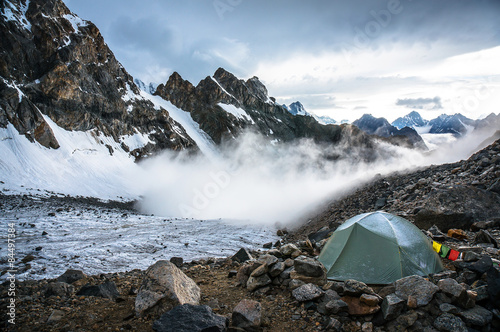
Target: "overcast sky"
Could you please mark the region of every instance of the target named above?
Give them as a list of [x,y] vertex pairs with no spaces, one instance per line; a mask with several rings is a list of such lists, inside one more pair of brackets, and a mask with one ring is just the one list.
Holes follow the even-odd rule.
[[444,113],[460,113],[473,118],[500,111],[500,1],[496,0],[321,0],[309,1],[287,0],[141,0],[64,0],[69,8],[82,18],[95,22],[113,52],[131,75],[146,82],[165,83],[173,70],[195,84],[221,66],[244,80],[255,75],[267,86],[270,95],[276,97],[278,102],[288,104],[300,100],[307,110],[339,120],[344,119],[354,120],[365,113],[386,117],[391,121],[416,109],[428,120]]

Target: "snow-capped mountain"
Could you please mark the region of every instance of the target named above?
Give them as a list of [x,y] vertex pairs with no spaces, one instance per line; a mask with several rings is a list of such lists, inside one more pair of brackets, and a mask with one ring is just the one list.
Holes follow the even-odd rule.
[[369,134],[387,138],[396,137],[406,140],[401,143],[403,143],[410,146],[425,149],[425,144],[420,136],[414,129],[407,127],[399,129],[392,125],[384,118],[376,118],[370,114],[364,114],[361,118],[353,122],[353,125],[357,126],[360,129]]
[[422,127],[426,125],[427,125],[428,121],[423,119],[419,113],[415,111],[412,111],[412,112],[408,114],[403,117],[401,117],[392,122],[392,126],[397,127],[395,128],[401,129],[405,127],[415,128],[416,127]]
[[283,105],[283,107],[287,109],[291,114],[296,115],[310,116],[315,118],[318,122],[324,125],[333,124],[337,124],[337,121],[328,116],[318,116],[318,115],[307,112],[302,104],[298,101],[286,106],[288,105]]
[[285,106],[291,114],[295,115],[312,116],[311,114],[307,112],[302,104],[298,101],[297,101],[293,103],[292,102],[289,106],[283,105],[284,106]]
[[449,115],[443,114],[438,117],[434,119],[429,121],[429,126],[431,126],[429,133],[440,133],[438,134],[446,133],[450,133],[457,137],[462,136],[473,130],[475,126],[476,121],[466,117],[460,114]]
[[[337,121],[332,118],[328,116],[323,116],[313,115],[318,122],[325,125],[332,124],[337,124]],[[343,123],[348,123],[346,122],[340,122]],[[342,120],[345,121],[347,120]]]
[[461,114],[457,114],[449,115],[443,114],[429,121],[422,118],[418,112],[414,111],[405,116],[397,119],[391,124],[400,129],[407,127],[419,130],[421,132],[435,134],[452,134],[456,137],[461,137],[477,129],[490,128],[500,128],[500,115],[491,114],[484,118],[483,119],[475,120],[468,118]]

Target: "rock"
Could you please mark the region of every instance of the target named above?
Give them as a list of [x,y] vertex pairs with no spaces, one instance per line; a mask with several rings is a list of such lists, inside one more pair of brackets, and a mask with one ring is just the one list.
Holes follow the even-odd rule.
[[454,314],[458,314],[459,312],[458,308],[455,306],[451,304],[447,303],[443,303],[439,305],[439,308],[442,312],[447,313]]
[[310,277],[302,275],[298,273],[294,270],[293,269],[290,273],[290,277],[293,279],[297,279],[302,281],[305,283],[312,283],[321,286],[325,285],[327,282],[326,272],[323,276],[319,277]]
[[428,229],[428,231],[430,234],[433,240],[438,241],[445,241],[446,239],[446,235],[435,225],[434,225]]
[[473,244],[482,244],[484,243],[493,244],[494,248],[498,248],[498,243],[495,239],[488,231],[481,229],[475,236],[473,240]]
[[263,248],[266,249],[271,249],[273,245],[273,244],[272,242],[268,242],[268,243],[263,244]]
[[364,303],[362,303],[358,297],[346,296],[345,296],[340,299],[349,305],[348,306],[348,313],[351,315],[355,316],[359,316],[370,315],[375,313],[380,310],[380,306],[369,306]]
[[78,291],[76,295],[91,296],[101,297],[109,299],[114,300],[120,295],[118,291],[114,282],[109,281],[105,283],[98,285],[88,285],[84,286]]
[[376,294],[371,287],[367,286],[365,283],[355,280],[349,279],[344,281],[344,294],[350,296],[360,296],[363,294],[372,294],[372,295]]
[[232,260],[235,261],[242,263],[253,259],[251,255],[245,248],[241,248],[236,254],[231,257]]
[[394,320],[390,322],[386,325],[388,331],[407,331],[407,328],[413,326],[419,317],[419,316],[417,312],[413,310],[399,316]]
[[369,306],[374,306],[378,305],[379,301],[379,299],[377,296],[366,294],[362,294],[360,298],[360,300],[361,302],[366,304]]
[[372,322],[366,322],[362,324],[361,328],[361,332],[373,332],[373,329],[374,327]]
[[[285,268],[283,272],[279,274],[280,278],[285,279],[289,279],[291,276],[291,272],[295,270],[294,269],[293,267],[287,267],[289,268]],[[286,264],[285,265],[286,267]]]
[[283,255],[281,253],[278,249],[272,249],[267,252],[270,255],[272,255],[278,258],[282,258]]
[[277,262],[278,262],[278,258],[276,256],[265,254],[267,255],[263,255],[258,258],[257,261],[258,262],[265,265],[269,266]]
[[318,306],[317,311],[322,314],[324,315],[328,312],[326,312],[326,307],[327,303],[331,301],[340,300],[340,297],[338,293],[333,290],[329,289],[327,290],[326,290],[323,296],[318,303]]
[[272,281],[267,274],[265,274],[255,277],[251,276],[249,277],[246,286],[249,291],[253,291],[259,288],[263,287],[272,283]]
[[48,296],[53,296],[66,297],[70,296],[74,293],[75,289],[74,286],[64,282],[52,282],[48,284],[45,292],[45,296],[50,297]]
[[314,233],[312,233],[308,235],[308,239],[313,243],[318,242],[322,240],[327,238],[333,231],[326,226]]
[[157,320],[153,324],[153,330],[157,332],[199,332],[206,331],[221,332],[226,331],[228,324],[228,319],[222,316],[217,315],[213,313],[211,308],[205,305],[200,305],[184,304],[175,307],[171,310],[165,313]]
[[464,311],[462,311],[459,315],[462,317],[466,324],[483,327],[490,323],[492,321],[493,315],[490,311],[480,306],[476,306],[472,308]]
[[64,317],[65,313],[64,311],[60,310],[53,310],[47,321],[47,323],[54,323],[59,321]]
[[471,291],[473,291],[477,294],[476,298],[476,302],[480,302],[484,300],[487,300],[489,296],[488,293],[488,285],[486,281],[480,280],[476,280],[471,286]]
[[395,294],[388,294],[383,300],[381,306],[382,313],[385,320],[390,320],[394,319],[399,315],[400,315],[405,306],[405,300],[400,298]]
[[258,277],[263,275],[267,273],[268,272],[268,268],[267,264],[263,264],[256,269],[250,274],[250,277]]
[[182,257],[171,257],[170,262],[172,263],[179,268],[181,268],[183,264],[183,262],[184,262]]
[[86,274],[79,270],[75,270],[69,269],[66,272],[57,278],[57,281],[62,282],[64,282],[70,284],[76,281],[87,277]]
[[466,232],[460,229],[449,229],[447,233],[448,236],[459,240],[467,240],[468,237]]
[[256,262],[249,262],[251,263],[246,263],[240,267],[237,273],[236,278],[239,285],[245,286],[251,273],[260,266],[260,264]]
[[469,332],[464,322],[458,317],[449,313],[443,313],[434,321],[433,326],[440,331],[445,332]]
[[270,267],[269,272],[270,276],[272,277],[276,277],[280,275],[285,269],[285,263],[283,262],[277,262]]
[[326,270],[322,263],[315,259],[304,256],[300,256],[295,259],[294,263],[294,267],[297,272],[302,275],[308,277],[321,277],[326,276]]
[[256,301],[246,299],[242,299],[234,309],[232,313],[232,325],[239,328],[242,328],[246,330],[256,330],[260,327],[262,318],[262,313],[261,315],[262,308],[260,303]]
[[472,284],[477,278],[477,274],[474,272],[466,268],[458,275],[458,276],[456,280],[460,283]]
[[416,298],[417,302],[417,306],[424,306],[428,304],[432,299],[434,295],[439,289],[439,287],[420,276],[411,276],[396,280],[395,285],[396,290],[395,294],[402,299],[407,300],[410,295]]
[[290,243],[280,247],[280,253],[284,256],[291,256],[293,252],[297,251],[299,250],[297,246],[293,244]]
[[463,261],[466,262],[474,262],[479,260],[482,256],[479,254],[472,251],[465,251],[467,252],[463,252]]
[[230,270],[228,273],[228,278],[232,278],[236,276],[237,276],[238,272],[239,271],[234,270]]
[[289,282],[288,287],[293,290],[301,286],[306,285],[304,284],[306,283],[301,280],[297,279],[293,279]]
[[324,329],[327,331],[338,332],[342,331],[342,323],[336,319],[331,317],[328,317],[326,322],[324,325]]
[[176,306],[184,304],[191,304],[195,305],[199,304],[200,298],[200,289],[193,280],[188,277],[178,268],[174,264],[164,260],[157,262],[146,270],[144,278],[135,301],[135,310],[138,315],[142,315],[149,312],[159,315],[162,314]]
[[316,285],[311,283],[300,286],[292,291],[292,296],[297,300],[300,302],[309,301],[311,301],[321,297],[324,293],[324,291]]
[[325,304],[325,312],[327,315],[338,314],[342,312],[348,312],[349,310],[347,303],[340,299],[336,299],[330,301]]
[[443,279],[438,282],[438,287],[443,293],[451,298],[452,303],[458,304],[465,308],[468,297],[466,289],[460,284],[456,280],[449,278]]
[[491,268],[486,274],[486,281],[488,286],[487,289],[489,297],[491,304],[498,308],[499,306],[500,308],[500,272],[495,268]]
[[468,264],[467,268],[472,271],[477,273],[482,274],[488,271],[493,265],[492,261],[490,257],[486,255],[483,255],[481,259],[475,262]]

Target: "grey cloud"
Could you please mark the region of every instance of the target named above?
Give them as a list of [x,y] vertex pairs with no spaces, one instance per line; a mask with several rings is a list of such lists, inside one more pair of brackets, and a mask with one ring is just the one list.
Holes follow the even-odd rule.
[[[134,51],[161,66],[175,69],[184,77],[195,82],[211,74],[221,65],[240,76],[248,77],[253,75],[260,61],[280,61],[295,53],[316,53],[342,50],[355,51],[361,47],[373,48],[388,47],[395,43],[413,44],[438,42],[442,45],[454,45],[446,49],[446,54],[432,55],[440,58],[470,52],[498,45],[500,26],[500,0],[444,0],[440,1],[428,0],[413,1],[407,0],[364,0],[342,1],[318,0],[313,3],[299,0],[277,0],[273,1],[255,0],[230,1],[226,0],[208,1],[186,0],[182,1],[164,0],[135,1],[129,0],[66,0],[69,7],[83,18],[93,21],[102,32],[111,48],[132,74],[140,76],[145,64],[132,60]],[[225,39],[235,40],[248,46],[248,58],[237,61],[229,61],[232,55],[230,49],[225,49],[224,57],[213,57],[213,45]],[[225,3],[231,8],[219,15],[215,3]],[[398,8],[387,18],[388,8]],[[130,18],[120,21],[121,16]],[[365,38],[365,43],[356,42]]]
[[419,98],[411,99],[413,98],[398,99],[396,103],[396,105],[400,106],[404,106],[408,108],[417,109],[431,109],[433,110],[442,109],[441,98],[437,96],[433,98]]

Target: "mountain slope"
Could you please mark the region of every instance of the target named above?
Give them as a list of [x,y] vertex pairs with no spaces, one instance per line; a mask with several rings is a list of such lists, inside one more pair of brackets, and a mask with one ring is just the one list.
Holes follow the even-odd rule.
[[[0,3],[0,106],[0,127],[6,128],[9,123],[21,134],[45,147],[57,149],[60,145],[44,115],[48,116],[54,123],[65,130],[90,131],[110,137],[125,151],[138,158],[151,152],[166,149],[178,150],[197,146],[189,136],[164,108],[157,109],[153,103],[142,97],[132,78],[116,59],[94,24],[81,19],[70,11],[60,0],[11,0]],[[151,142],[131,152],[122,137],[139,133],[147,136]]]

